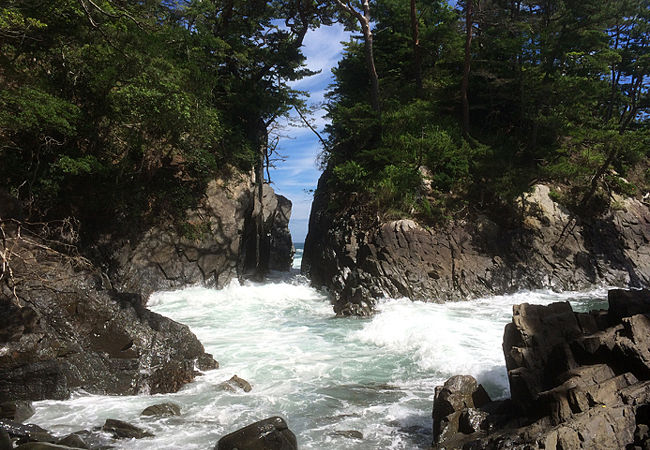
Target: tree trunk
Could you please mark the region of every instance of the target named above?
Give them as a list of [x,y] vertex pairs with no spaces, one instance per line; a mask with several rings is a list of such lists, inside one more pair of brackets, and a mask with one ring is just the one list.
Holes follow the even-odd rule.
[[463,75],[461,87],[462,108],[463,118],[463,133],[466,138],[469,137],[470,131],[470,125],[469,102],[468,97],[469,77],[471,65],[471,51],[473,19],[473,0],[466,0],[466,34],[465,53]]
[[419,22],[417,14],[417,9],[416,0],[411,0],[410,5],[412,40],[414,56],[415,71],[416,89],[417,96],[421,98],[423,89],[422,80],[422,67],[420,43],[419,28]]
[[374,111],[378,113],[380,112],[379,87],[378,77],[374,60],[373,39],[373,35],[370,26],[369,20],[361,24],[365,43],[365,54],[369,78],[371,86],[370,99],[371,105]]
[[263,183],[264,157],[261,151],[260,158],[256,168],[256,196],[257,208],[255,208],[257,213],[256,218],[256,229],[255,262],[255,279],[259,281],[263,279],[265,270],[264,269],[262,259],[262,241],[264,237],[263,204]]
[[371,28],[371,20],[369,0],[362,0],[363,13],[351,7],[350,2],[344,2],[340,0],[334,0],[339,6],[342,9],[357,19],[362,29],[364,41],[366,63],[371,85],[370,102],[373,109],[377,114],[380,114],[380,103],[379,82],[374,59],[373,40],[373,34]]

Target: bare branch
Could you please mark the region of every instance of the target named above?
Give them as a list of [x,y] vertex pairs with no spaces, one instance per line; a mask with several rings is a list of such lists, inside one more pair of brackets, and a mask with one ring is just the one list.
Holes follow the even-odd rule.
[[295,106],[294,107],[301,119],[310,130],[316,135],[323,146],[326,151],[329,147],[327,143],[317,130],[312,126],[302,112],[299,107]]

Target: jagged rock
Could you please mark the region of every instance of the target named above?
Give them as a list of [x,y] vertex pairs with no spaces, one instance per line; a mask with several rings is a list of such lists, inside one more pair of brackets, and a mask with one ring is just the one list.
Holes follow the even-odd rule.
[[103,431],[110,433],[117,439],[129,439],[133,438],[138,439],[155,436],[152,433],[123,421],[114,419],[107,419],[102,428]]
[[[117,289],[127,292],[138,292],[146,298],[154,291],[178,288],[194,284],[203,284],[220,288],[226,285],[229,281],[245,274],[255,257],[255,244],[256,190],[251,174],[232,173],[228,178],[222,178],[211,181],[198,205],[186,213],[186,222],[180,226],[176,223],[163,222],[146,231],[137,241],[117,240],[112,236],[104,236],[97,246],[98,258],[110,261],[110,275]],[[265,232],[262,255],[264,267],[273,270],[290,270],[293,254],[293,247],[288,226],[291,213],[291,201],[277,194],[266,184],[263,190],[263,212]]]
[[467,434],[478,431],[488,415],[476,409],[490,402],[490,398],[482,386],[473,377],[466,375],[457,375],[447,380],[443,386],[437,387],[435,391],[433,413],[433,423],[434,443],[443,442],[460,432]]
[[97,268],[83,258],[64,256],[36,242],[27,242],[14,234],[7,237],[17,257],[12,262],[13,278],[0,281],[0,304],[9,317],[1,315],[3,321],[20,322],[29,317],[29,326],[16,327],[16,332],[0,341],[4,349],[0,357],[0,401],[17,400],[66,399],[75,388],[98,394],[136,394],[143,391],[154,394],[176,391],[195,377],[195,361],[211,358],[189,328],[146,309],[142,297],[136,294],[119,293],[105,285],[105,279]]
[[623,318],[646,313],[650,310],[650,289],[635,290],[615,289],[608,291],[608,315],[612,323],[619,323]]
[[217,389],[226,391],[235,392],[238,390],[242,390],[245,392],[249,392],[253,389],[249,382],[235,375],[228,380],[221,383],[217,385]]
[[146,416],[155,416],[159,417],[172,416],[181,416],[181,407],[174,403],[168,403],[163,403],[152,405],[146,408],[142,411],[141,415]]
[[33,416],[35,412],[31,402],[27,401],[8,401],[0,403],[0,419],[8,419],[17,422],[23,422]]
[[434,444],[437,448],[490,449],[637,449],[648,445],[648,426],[650,422],[650,371],[648,366],[650,346],[650,304],[645,301],[647,293],[642,291],[616,292],[609,295],[612,310],[608,313],[575,314],[567,303],[557,303],[546,306],[518,305],[513,308],[513,321],[506,326],[503,345],[511,388],[512,401],[517,407],[504,414],[504,409],[499,402],[488,403],[477,409],[468,408],[468,395],[473,385],[467,377],[454,377],[436,391],[434,403]]
[[221,438],[215,448],[215,450],[291,450],[298,450],[297,441],[294,434],[283,419],[279,417],[272,417],[270,418],[256,422]]
[[523,290],[548,288],[566,290],[586,289],[596,284],[643,287],[650,285],[650,207],[634,199],[623,199],[624,208],[587,221],[575,218],[551,199],[549,186],[537,185],[518,207],[520,211],[508,220],[498,223],[486,215],[475,214],[466,220],[457,220],[436,228],[425,227],[410,219],[384,221],[352,196],[346,207],[330,208],[329,171],[325,171],[320,181],[314,199],[303,257],[302,270],[316,287],[325,287],[333,296],[335,313],[343,315],[366,315],[372,312],[375,302],[384,297],[408,297],[415,300],[437,301],[460,300]]
[[556,376],[577,366],[567,347],[568,343],[582,335],[578,321],[568,301],[547,306],[523,304],[513,306],[513,321],[505,327],[503,346],[511,389],[512,400],[523,410],[528,410],[532,407],[539,393],[553,387]]

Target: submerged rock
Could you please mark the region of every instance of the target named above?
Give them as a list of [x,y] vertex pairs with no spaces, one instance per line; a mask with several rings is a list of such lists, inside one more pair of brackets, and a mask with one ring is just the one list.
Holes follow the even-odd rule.
[[546,306],[524,304],[514,306],[513,321],[506,326],[503,345],[512,398],[511,407],[508,412],[497,402],[484,403],[468,415],[469,393],[475,384],[467,380],[472,377],[453,377],[441,388],[436,389],[434,405],[434,445],[438,448],[479,448],[504,449],[513,447],[531,449],[600,449],[649,448],[650,444],[647,430],[650,423],[650,305],[647,301],[649,291],[613,291],[609,292],[610,312],[575,313],[568,303],[556,303]]
[[363,440],[364,438],[363,434],[359,431],[355,430],[336,430],[329,433],[330,435],[343,437],[348,439]]
[[235,392],[238,390],[242,390],[245,392],[249,392],[253,389],[249,382],[235,375],[228,380],[221,383],[217,385],[217,389],[225,391]]
[[141,415],[146,416],[155,416],[159,417],[172,416],[181,416],[181,407],[174,403],[167,402],[149,406],[142,411]]
[[59,444],[50,443],[42,442],[32,442],[20,445],[15,449],[26,450],[44,450],[55,449],[53,450],[60,449],[72,449],[78,447],[71,447]]
[[277,417],[272,417],[254,423],[221,438],[214,450],[298,450],[297,441],[295,435],[288,427],[284,419]]
[[138,439],[155,436],[153,434],[143,429],[123,421],[114,419],[107,419],[102,428],[103,431],[110,433],[117,439],[129,439],[133,438]]
[[90,447],[82,437],[77,434],[72,433],[57,441],[57,444],[66,446],[74,448],[89,449]]

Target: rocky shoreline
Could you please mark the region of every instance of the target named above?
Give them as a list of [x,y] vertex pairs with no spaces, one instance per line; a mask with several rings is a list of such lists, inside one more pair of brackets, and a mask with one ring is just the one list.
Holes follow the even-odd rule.
[[[537,449],[617,449],[644,450],[650,447],[650,290],[611,290],[608,294],[609,309],[576,314],[567,302],[554,303],[547,306],[524,304],[514,306],[512,322],[505,326],[503,345],[512,398],[494,401],[472,376],[456,375],[436,389],[433,404],[433,449],[495,449],[514,448]],[[108,419],[102,426],[64,436],[56,436],[36,426],[20,424],[34,414],[26,402],[0,402],[0,435],[24,446],[18,448],[62,448],[50,446],[30,447],[29,442],[50,443],[68,448],[105,448],[118,439],[140,439],[152,436],[147,429],[115,419]],[[296,438],[283,418],[271,417],[223,436],[214,449],[257,448],[292,450],[298,448]],[[182,407],[172,403],[150,405],[141,413],[143,417],[182,416]],[[246,392],[251,385],[235,376],[224,383]],[[0,450],[13,448],[0,444]]]
[[436,390],[433,411],[434,449],[500,449],[511,448],[540,449],[622,449],[646,450],[650,447],[650,290],[613,290],[608,293],[609,310],[575,314],[568,303],[556,303],[546,306],[524,304],[514,306],[513,321],[505,327],[503,346],[510,384],[511,398],[503,401],[491,401],[481,386],[470,376],[454,376]]
[[529,289],[582,290],[594,285],[628,287],[650,287],[650,205],[633,198],[615,198],[618,207],[597,218],[578,218],[554,201],[549,186],[538,185],[520,200],[518,215],[507,222],[497,223],[485,213],[475,213],[466,219],[453,221],[437,228],[426,227],[410,219],[386,221],[371,215],[353,198],[347,208],[331,208],[328,180],[330,174],[326,171],[321,178],[314,199],[301,269],[317,288],[324,288],[331,294],[335,312],[340,315],[369,315],[380,298],[408,297],[415,300],[454,301],[486,296],[506,294]]

